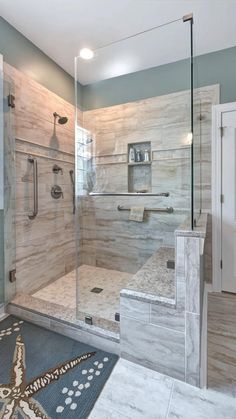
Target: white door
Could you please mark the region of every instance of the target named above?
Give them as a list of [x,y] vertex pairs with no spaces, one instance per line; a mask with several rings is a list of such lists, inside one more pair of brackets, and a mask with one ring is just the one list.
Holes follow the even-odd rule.
[[231,111],[226,111],[221,113],[221,126],[223,127],[222,134],[222,181],[222,290],[228,292],[236,293],[236,108]]

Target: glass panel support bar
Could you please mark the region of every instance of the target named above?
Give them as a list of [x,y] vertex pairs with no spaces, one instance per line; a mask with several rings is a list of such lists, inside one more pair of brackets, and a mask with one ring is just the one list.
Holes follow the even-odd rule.
[[184,15],[183,18],[183,22],[192,21],[193,19],[193,15],[191,12],[190,14]]

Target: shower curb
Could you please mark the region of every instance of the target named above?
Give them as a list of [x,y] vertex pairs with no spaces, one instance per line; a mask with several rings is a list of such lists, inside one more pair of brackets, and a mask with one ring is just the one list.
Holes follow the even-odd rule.
[[34,310],[30,309],[11,303],[6,306],[6,313],[16,316],[39,326],[71,338],[80,342],[88,344],[94,346],[98,348],[115,354],[119,356],[120,354],[120,348],[119,335],[111,332],[107,333],[100,329],[96,327],[87,326],[84,324],[82,328],[81,325],[71,323],[58,318],[40,313]]

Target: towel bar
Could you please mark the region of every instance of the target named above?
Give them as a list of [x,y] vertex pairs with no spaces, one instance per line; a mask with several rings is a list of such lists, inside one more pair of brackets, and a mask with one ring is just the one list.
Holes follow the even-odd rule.
[[[144,211],[161,212],[169,213],[173,213],[174,211],[173,207],[169,207],[165,208],[144,208]],[[131,209],[130,207],[126,207],[119,205],[117,207],[118,212],[119,211],[130,211]]]
[[138,192],[122,192],[118,193],[100,192],[90,192],[89,195],[92,196],[158,196],[163,196],[167,197],[169,196],[169,192],[157,193],[152,193],[146,192],[148,193]]

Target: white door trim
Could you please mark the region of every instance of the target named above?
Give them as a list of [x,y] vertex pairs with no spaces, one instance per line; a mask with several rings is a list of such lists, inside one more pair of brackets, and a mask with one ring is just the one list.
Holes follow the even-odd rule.
[[222,128],[222,113],[236,110],[236,102],[235,102],[213,106],[212,111],[212,277],[213,291],[218,292],[222,292],[222,272],[221,268],[222,250],[222,233],[221,229],[222,207],[221,203],[222,183]]

